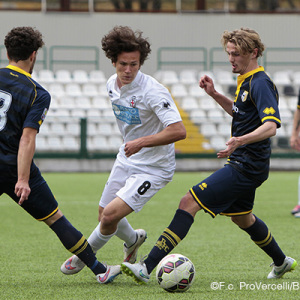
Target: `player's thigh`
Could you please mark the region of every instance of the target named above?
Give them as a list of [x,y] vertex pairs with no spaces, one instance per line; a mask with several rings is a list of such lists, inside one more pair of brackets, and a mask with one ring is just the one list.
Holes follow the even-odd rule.
[[162,177],[157,175],[147,174],[132,174],[126,181],[125,186],[118,191],[116,195],[120,198],[132,208],[136,212],[140,211],[147,202],[161,189],[169,182]]
[[127,169],[117,160],[116,160],[110,174],[103,191],[99,202],[99,217],[102,210],[100,212],[100,207],[103,208],[107,206],[111,201],[117,197],[116,193],[124,186],[127,178],[128,178],[129,174]]
[[[251,180],[247,179],[246,177],[229,165],[227,165],[214,173],[196,185],[192,187],[190,191],[195,200],[200,206],[202,208],[213,217],[220,213],[227,212],[230,207],[230,213],[239,212],[243,212],[244,208],[240,207],[241,199],[248,203],[248,198],[253,198],[253,191],[255,195],[256,184]],[[236,204],[238,210],[231,211],[234,204]]]
[[[24,201],[21,207],[31,215],[31,216],[40,221],[43,221],[54,215],[58,210],[58,204],[55,198],[46,182],[42,180],[40,185],[36,185],[32,188],[30,193],[28,199]],[[6,192],[17,204],[19,199],[14,192],[14,184],[9,185],[11,186],[7,186]]]

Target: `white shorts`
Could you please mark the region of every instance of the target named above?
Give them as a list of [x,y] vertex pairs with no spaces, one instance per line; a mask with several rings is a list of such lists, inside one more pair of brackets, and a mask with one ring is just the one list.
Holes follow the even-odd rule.
[[99,203],[99,206],[104,207],[109,204],[112,200],[118,196],[120,198],[132,208],[135,212],[139,212],[148,201],[161,189],[169,182],[172,180],[173,173],[172,175],[166,178],[166,174],[165,170],[155,169],[155,174],[145,173],[141,173],[141,168],[122,164],[119,160],[116,160],[112,169],[110,175],[106,184]]

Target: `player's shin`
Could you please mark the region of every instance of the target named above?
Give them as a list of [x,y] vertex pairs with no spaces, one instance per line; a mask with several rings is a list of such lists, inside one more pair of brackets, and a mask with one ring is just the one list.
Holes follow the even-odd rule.
[[194,221],[194,217],[184,210],[178,209],[175,214],[173,219],[169,226],[167,227],[157,241],[155,245],[150,252],[148,256],[145,260],[145,262],[149,275],[153,270],[157,266],[161,259],[171,252],[177,245],[187,234]]
[[77,256],[92,270],[95,275],[106,272],[106,267],[97,260],[93,251],[89,244],[82,234],[63,216],[50,226],[50,227],[56,234],[66,249]]
[[256,219],[253,225],[252,225],[248,228],[242,230],[246,231],[249,234],[251,238],[257,246],[258,246],[270,256],[273,260],[276,266],[281,266],[285,258],[285,256],[272,235],[265,223],[257,217],[255,216]]
[[101,224],[100,222],[91,234],[88,239],[88,242],[92,248],[95,253],[105,245],[110,239],[112,237],[116,234],[114,233],[110,235],[105,235],[101,234],[100,229],[100,224]]

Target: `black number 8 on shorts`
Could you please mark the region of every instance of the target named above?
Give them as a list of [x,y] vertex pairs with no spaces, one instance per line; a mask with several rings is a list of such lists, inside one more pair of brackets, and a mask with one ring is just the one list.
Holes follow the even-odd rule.
[[137,190],[140,195],[144,195],[149,188],[151,187],[151,183],[149,181],[145,181],[138,189],[139,190]]

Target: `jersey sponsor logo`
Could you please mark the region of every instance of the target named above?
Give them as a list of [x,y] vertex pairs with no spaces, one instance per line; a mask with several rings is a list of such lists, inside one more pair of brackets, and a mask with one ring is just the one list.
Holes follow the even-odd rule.
[[268,107],[264,109],[263,113],[267,115],[272,114],[272,115],[275,114],[276,111],[275,111],[273,107],[268,108]]
[[114,104],[112,105],[114,113],[116,117],[116,118],[130,125],[134,125],[141,124],[141,121],[139,115],[139,111],[137,108],[133,107],[127,107],[120,105]]
[[234,113],[238,113],[243,115],[246,113],[242,111],[235,105],[237,104],[233,103],[232,110]]
[[248,95],[248,91],[244,91],[241,97],[242,102],[245,102],[247,99]]

